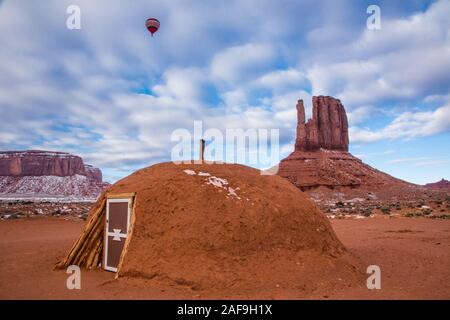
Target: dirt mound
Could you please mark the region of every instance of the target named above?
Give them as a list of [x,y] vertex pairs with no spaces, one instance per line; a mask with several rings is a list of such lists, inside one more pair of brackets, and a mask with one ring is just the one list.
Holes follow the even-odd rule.
[[120,277],[141,277],[167,281],[194,289],[231,288],[245,289],[282,287],[297,290],[311,291],[326,283],[327,287],[334,286],[349,286],[362,279],[352,259],[334,233],[327,219],[308,198],[288,181],[278,176],[261,176],[258,170],[239,165],[179,165],[164,163],[145,168],[119,181],[108,190],[112,193],[136,193],[136,217],[128,249],[119,272]]

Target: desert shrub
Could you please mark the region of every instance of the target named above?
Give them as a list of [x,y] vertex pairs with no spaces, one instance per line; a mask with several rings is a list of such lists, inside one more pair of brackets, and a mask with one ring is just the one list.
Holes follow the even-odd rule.
[[408,212],[403,215],[406,217],[416,217],[418,213],[414,212]]
[[438,215],[432,216],[429,218],[436,219],[450,220],[450,214],[447,214],[443,215]]
[[381,210],[383,214],[390,214],[390,208],[388,207],[382,207]]
[[340,208],[344,207],[345,204],[341,201],[338,201],[336,204],[337,207],[342,207]]

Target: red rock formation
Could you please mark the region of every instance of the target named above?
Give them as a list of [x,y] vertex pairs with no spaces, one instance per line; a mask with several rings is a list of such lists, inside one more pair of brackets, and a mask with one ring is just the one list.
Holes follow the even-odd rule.
[[30,176],[58,176],[63,177],[68,176],[72,176],[76,174],[85,176],[98,183],[102,183],[102,175],[100,170],[91,166],[84,164],[81,157],[62,152],[41,151],[35,150],[27,151],[12,151],[0,152],[0,176],[13,176],[17,177]]
[[84,165],[84,170],[85,174],[84,175],[88,177],[90,179],[98,182],[102,182],[102,174],[101,170],[90,165]]
[[431,183],[425,184],[425,187],[431,189],[449,189],[450,191],[450,181],[443,179],[440,180],[440,181],[433,183]]
[[298,123],[297,126],[297,134],[295,146],[295,150],[310,151],[314,151],[321,148],[331,150],[335,150],[348,151],[348,125],[347,118],[344,107],[339,100],[331,97],[317,96],[313,97],[313,111],[312,118],[305,124],[305,111],[303,101],[299,100],[297,106]]
[[340,101],[331,97],[313,97],[313,116],[305,125],[305,114],[303,101],[299,101],[297,105],[298,122],[295,149],[289,156],[280,162],[278,174],[286,178],[299,188],[303,190],[308,190],[323,186],[333,189],[343,187],[355,188],[364,187],[370,190],[378,189],[393,185],[408,187],[413,185],[372,168],[348,152],[348,128],[346,112]]

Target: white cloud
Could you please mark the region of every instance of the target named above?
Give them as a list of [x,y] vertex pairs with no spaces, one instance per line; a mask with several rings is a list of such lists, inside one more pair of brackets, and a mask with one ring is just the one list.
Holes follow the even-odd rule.
[[427,160],[432,159],[429,157],[412,157],[408,158],[401,158],[389,160],[388,163],[406,163],[415,162],[421,160]]
[[271,90],[275,92],[283,92],[297,88],[303,87],[307,80],[304,74],[298,70],[291,68],[289,69],[272,71],[262,76],[254,81],[254,85],[263,87]]
[[275,56],[275,51],[273,47],[267,44],[255,43],[248,43],[243,45],[231,47],[224,50],[215,55],[211,64],[211,71],[212,77],[218,81],[223,82],[234,87],[242,81],[254,78],[258,73],[262,73],[270,68]]
[[350,43],[339,44],[331,47],[317,49],[323,51],[336,53],[329,55],[322,55],[311,67],[307,68],[307,74],[312,83],[314,93],[333,95],[338,97],[350,108],[363,104],[373,104],[385,100],[407,100],[420,99],[425,95],[446,93],[450,90],[450,58],[450,1],[444,0],[432,4],[428,10],[403,19],[383,19],[382,30],[375,31],[365,30],[358,39]]
[[448,160],[431,160],[429,161],[423,161],[415,163],[416,166],[432,166],[446,164],[450,163],[450,161]]
[[379,130],[372,130],[361,128],[354,126],[349,128],[350,142],[372,142],[382,140],[407,139],[427,136],[443,132],[450,131],[450,104],[447,105],[443,106],[434,111],[420,112],[404,112],[397,117],[387,126]]
[[[123,1],[77,1],[82,10],[82,31],[69,31],[65,28],[66,8],[71,1],[49,1],[44,4],[18,0],[3,2],[0,6],[0,108],[2,115],[0,130],[0,147],[5,148],[38,148],[68,151],[81,155],[113,176],[153,162],[167,160],[170,152],[170,133],[177,128],[191,128],[193,120],[204,120],[205,127],[226,128],[280,128],[283,153],[292,148],[296,119],[295,105],[298,99],[304,99],[308,116],[310,112],[311,95],[308,91],[311,86],[314,94],[339,95],[348,111],[352,142],[405,138],[427,135],[448,130],[449,106],[442,97],[448,94],[448,2],[441,2],[410,18],[383,21],[383,33],[375,34],[364,32],[356,40],[352,37],[359,31],[341,25],[340,16],[349,17],[353,13],[344,14],[349,7],[328,0],[320,4],[316,1],[291,2],[280,5],[272,1],[229,1],[217,3],[174,1],[136,1],[124,7]],[[416,99],[425,103],[438,103],[440,108],[430,111],[406,109],[396,115],[396,120],[380,131],[365,129],[364,123],[382,108],[376,103],[383,99]],[[152,39],[142,24],[150,13],[161,19],[162,27]],[[217,95],[217,100],[205,98],[209,93]],[[304,14],[299,21],[299,12],[313,12],[318,14]],[[147,90],[152,94],[138,94]]]
[[414,166],[431,166],[445,164],[450,163],[450,160],[446,159],[438,159],[430,157],[411,157],[407,158],[401,158],[389,160],[388,163],[395,164],[402,164],[400,165],[410,164]]
[[165,96],[180,100],[180,102],[198,102],[201,100],[202,92],[202,85],[206,83],[207,81],[203,71],[197,68],[187,68],[183,69],[177,68],[172,68],[163,73],[163,78],[165,82],[164,85],[157,85],[152,88],[155,93],[159,96]]
[[354,126],[363,122],[369,118],[373,118],[380,112],[376,107],[372,106],[361,106],[349,112],[347,112],[348,121],[350,126]]

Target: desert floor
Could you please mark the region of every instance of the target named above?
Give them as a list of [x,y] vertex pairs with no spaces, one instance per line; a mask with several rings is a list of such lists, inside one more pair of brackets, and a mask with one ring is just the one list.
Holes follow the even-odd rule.
[[67,290],[66,285],[67,274],[63,271],[53,271],[54,264],[65,255],[78,236],[85,222],[54,217],[21,219],[0,221],[0,299],[219,299],[223,298],[252,299],[450,299],[450,220],[435,220],[424,218],[390,218],[386,216],[379,216],[372,218],[331,220],[333,228],[346,247],[365,265],[380,265],[382,279],[382,290],[368,290],[363,282],[360,287],[349,288],[344,291],[322,291],[308,294],[275,288],[272,292],[216,292],[194,291],[186,288],[171,286],[152,280],[122,279],[114,280],[114,274],[103,271],[82,271],[81,290]]

